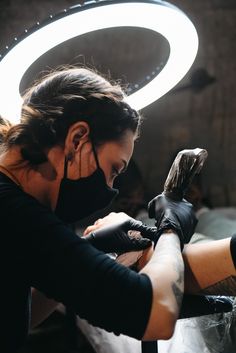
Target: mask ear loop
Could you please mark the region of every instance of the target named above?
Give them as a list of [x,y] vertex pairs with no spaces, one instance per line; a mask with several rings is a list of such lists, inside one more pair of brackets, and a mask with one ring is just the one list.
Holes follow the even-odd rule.
[[64,174],[63,178],[67,178],[68,163],[72,158],[72,154],[70,153],[69,152],[68,156],[65,156],[64,165]]
[[99,163],[97,153],[95,149],[94,143],[92,141],[91,145],[92,143],[92,148],[94,155],[96,163],[98,169],[101,169]]
[[63,178],[66,179],[67,177],[68,162],[69,158],[65,156],[64,163],[64,173]]
[[79,178],[81,178],[81,177],[82,171],[81,173],[82,169],[82,162],[81,158],[82,152],[81,154],[82,150],[81,152],[82,149],[80,149],[79,152],[79,159],[80,157],[79,162]]

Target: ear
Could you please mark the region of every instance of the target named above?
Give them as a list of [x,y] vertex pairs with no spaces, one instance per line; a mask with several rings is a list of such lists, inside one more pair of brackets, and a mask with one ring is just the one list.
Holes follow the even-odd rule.
[[89,126],[86,122],[82,121],[79,121],[74,124],[69,128],[67,136],[65,142],[65,150],[69,152],[70,153],[76,152],[83,144],[89,140],[89,136],[90,130]]

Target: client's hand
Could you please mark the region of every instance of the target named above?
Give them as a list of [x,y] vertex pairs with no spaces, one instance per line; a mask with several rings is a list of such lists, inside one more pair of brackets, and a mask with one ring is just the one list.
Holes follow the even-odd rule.
[[155,218],[156,220],[157,233],[156,236],[156,241],[153,241],[156,243],[160,235],[163,231],[167,229],[171,229],[179,236],[182,249],[184,244],[189,242],[194,232],[197,222],[193,208],[192,204],[183,199],[182,201],[175,201],[167,197],[163,194],[160,194],[150,201],[148,206],[149,216],[151,218]]
[[152,244],[151,240],[142,237],[141,235],[145,235],[148,228],[141,222],[134,219],[130,217],[124,213],[110,213],[107,217],[98,220],[94,225],[87,228],[84,233],[84,239],[88,240],[94,247],[107,253],[111,252],[115,252],[120,253],[138,250],[142,250],[147,248],[151,246]]

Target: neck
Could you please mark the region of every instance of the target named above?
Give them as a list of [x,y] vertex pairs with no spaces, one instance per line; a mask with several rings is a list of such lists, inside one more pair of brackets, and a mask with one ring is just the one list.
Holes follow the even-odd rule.
[[20,187],[23,189],[23,186],[21,182],[19,177],[16,175],[18,174],[16,171],[21,168],[22,163],[21,159],[19,152],[17,148],[13,148],[15,149],[11,149],[0,156],[0,171],[5,174],[14,182]]
[[0,164],[0,171],[7,175],[7,176],[21,188],[22,188],[22,186],[16,176],[5,166]]
[[57,177],[55,170],[49,162],[44,163],[36,166],[32,166],[26,161],[22,161],[22,158],[19,149],[15,148],[8,151],[0,157],[0,171],[6,175],[27,193],[31,195],[41,203],[50,208],[52,208],[51,195],[55,181]]

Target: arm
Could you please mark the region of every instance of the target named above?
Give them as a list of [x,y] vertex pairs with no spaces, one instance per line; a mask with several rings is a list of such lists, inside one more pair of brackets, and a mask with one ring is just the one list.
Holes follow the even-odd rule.
[[55,311],[58,305],[58,302],[54,301],[53,299],[49,299],[43,294],[34,288],[32,288],[31,293],[32,297],[31,308],[31,321],[30,325],[32,329],[41,323]]
[[[178,317],[181,304],[184,286],[184,270],[183,261],[180,248],[180,241],[178,236],[173,231],[165,230],[164,234],[158,239],[158,245],[154,251],[152,247],[145,251],[144,250],[143,259],[141,257],[138,264],[138,269],[141,269],[140,273],[146,274],[150,279],[152,286],[152,292],[153,296],[151,310],[149,320],[143,339],[144,340],[169,339],[172,336],[175,324]],[[95,235],[99,228],[103,233],[105,229],[112,229],[110,224],[115,224],[120,221],[125,219],[128,217],[123,213],[111,213],[106,217],[97,221],[94,225],[87,228],[85,234],[95,231]],[[113,237],[111,233],[109,237]]]
[[[236,296],[236,271],[230,249],[231,238],[227,238],[221,240],[201,243],[185,245],[183,252],[183,257],[185,268],[185,281],[184,279],[185,286],[184,291],[188,294],[200,294],[223,295],[229,295]],[[144,256],[138,261],[142,260],[141,268],[147,263],[148,259]],[[147,256],[150,257],[151,248]]]
[[[182,299],[183,289],[184,270],[182,257],[180,252],[179,239],[174,233],[167,233],[162,235],[158,242],[158,246],[152,254],[151,260],[147,264],[139,273],[145,273],[151,280],[153,292],[153,301],[149,320],[143,339],[144,340],[168,339],[172,336],[176,320],[177,320]],[[48,298],[45,295],[34,288],[32,288],[31,323],[31,328],[35,327],[45,320],[49,316],[54,312],[58,305],[58,302]],[[165,271],[168,266],[169,272]]]
[[183,254],[185,265],[185,292],[193,294],[204,294],[227,295],[236,295],[236,271],[232,257],[230,247],[231,238],[227,238],[221,240],[189,245],[185,246]]
[[[9,236],[4,241],[5,249],[8,249],[7,256],[12,253],[12,244],[15,244],[12,258],[17,269],[19,268],[20,282],[25,281],[31,286],[44,293],[47,297],[63,303],[94,325],[116,333],[123,333],[139,339],[157,339],[169,337],[173,329],[173,318],[176,307],[174,306],[169,309],[163,298],[163,291],[158,292],[158,281],[159,275],[161,285],[168,287],[164,266],[160,264],[157,256],[151,264],[141,273],[137,273],[117,263],[104,254],[93,247],[85,240],[80,238],[44,207],[27,195],[17,189],[11,192],[11,198],[5,197],[2,217],[4,230]],[[158,320],[158,328],[162,327],[161,320],[168,324],[170,328],[166,328],[167,332],[154,331]],[[168,303],[173,303],[173,292],[169,289],[166,299]],[[165,262],[168,267],[172,257],[167,256]],[[162,246],[168,251],[169,243]],[[162,310],[159,319],[158,309]],[[169,279],[173,282],[174,276]],[[177,247],[176,253],[180,251]]]
[[180,247],[180,242],[178,236],[172,232],[168,233],[164,233],[159,239],[150,261],[146,265],[140,272],[148,275],[151,281],[153,290],[153,298],[151,311],[149,320],[143,339],[144,340],[169,339],[173,333],[176,321],[179,315],[179,311],[181,306],[184,287],[184,267]]

